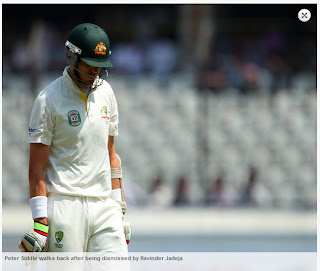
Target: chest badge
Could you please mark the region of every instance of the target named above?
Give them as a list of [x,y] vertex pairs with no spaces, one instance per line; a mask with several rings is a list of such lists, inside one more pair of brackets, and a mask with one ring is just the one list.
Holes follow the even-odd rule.
[[79,112],[75,110],[72,110],[68,112],[68,120],[70,125],[73,126],[79,126],[81,123],[81,119],[80,114]]

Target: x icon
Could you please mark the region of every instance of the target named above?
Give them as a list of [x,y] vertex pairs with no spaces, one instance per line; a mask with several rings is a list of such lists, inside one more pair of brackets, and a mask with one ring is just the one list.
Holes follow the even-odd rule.
[[309,10],[307,9],[301,9],[298,14],[298,17],[300,21],[305,22],[309,21],[311,18],[311,14]]

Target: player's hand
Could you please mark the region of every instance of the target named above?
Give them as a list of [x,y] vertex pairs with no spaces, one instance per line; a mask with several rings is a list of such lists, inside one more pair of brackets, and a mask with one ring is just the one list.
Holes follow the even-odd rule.
[[20,243],[18,246],[21,250],[21,252],[42,252],[45,246],[47,241],[48,231],[49,227],[46,225],[35,221],[34,224],[34,228],[33,230],[29,230],[22,238]]
[[125,201],[118,201],[119,204],[122,210],[122,217],[124,232],[127,244],[129,244],[129,243],[131,239],[131,229],[130,222],[128,222],[124,220],[124,216],[126,212],[127,208],[127,205]]
[[131,229],[130,222],[127,222],[123,220],[123,222],[124,232],[127,244],[129,244],[129,243],[131,239]]

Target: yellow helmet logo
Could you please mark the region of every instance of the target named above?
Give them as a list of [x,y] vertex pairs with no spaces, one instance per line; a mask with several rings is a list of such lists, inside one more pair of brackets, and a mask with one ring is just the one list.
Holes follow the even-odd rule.
[[96,48],[94,50],[96,55],[97,54],[106,55],[106,51],[107,49],[103,42],[99,42],[101,43],[97,44]]

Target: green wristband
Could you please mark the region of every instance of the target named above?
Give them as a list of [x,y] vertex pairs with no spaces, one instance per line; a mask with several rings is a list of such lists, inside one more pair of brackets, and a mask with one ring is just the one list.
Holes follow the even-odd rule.
[[34,230],[37,231],[44,232],[42,233],[48,234],[49,226],[39,222],[35,221],[34,222]]

